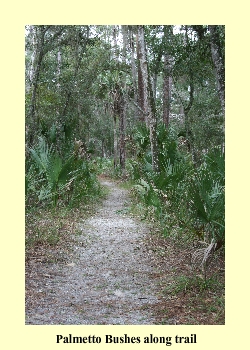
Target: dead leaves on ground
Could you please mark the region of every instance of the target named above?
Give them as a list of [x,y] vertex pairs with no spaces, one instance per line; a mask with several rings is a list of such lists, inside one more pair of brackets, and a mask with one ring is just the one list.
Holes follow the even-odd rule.
[[200,271],[192,270],[190,261],[193,248],[191,243],[183,245],[173,239],[162,237],[159,233],[154,233],[149,236],[145,243],[147,251],[153,265],[157,270],[158,274],[155,274],[156,281],[159,293],[159,302],[152,306],[152,310],[155,315],[157,320],[157,324],[199,324],[203,325],[225,324],[225,292],[224,288],[225,282],[224,256],[222,251],[217,254],[210,266],[206,281]]

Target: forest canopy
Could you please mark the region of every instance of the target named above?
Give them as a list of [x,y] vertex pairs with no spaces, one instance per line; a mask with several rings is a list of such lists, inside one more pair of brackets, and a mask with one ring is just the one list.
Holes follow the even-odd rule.
[[100,189],[96,175],[108,160],[111,165],[113,173],[134,183],[134,195],[148,207],[147,215],[153,215],[160,224],[165,234],[170,234],[172,227],[191,232],[215,244],[214,250],[224,244],[224,181],[225,63],[225,27],[218,25],[37,25],[27,25],[25,33],[26,79],[26,201],[27,207],[51,206],[56,207],[61,205],[76,206],[82,201],[87,201],[91,195],[98,195]]

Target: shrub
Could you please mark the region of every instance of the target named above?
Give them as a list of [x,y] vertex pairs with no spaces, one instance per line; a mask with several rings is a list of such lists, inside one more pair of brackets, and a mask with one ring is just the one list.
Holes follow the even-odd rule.
[[221,242],[223,245],[225,238],[225,227],[224,223],[225,219],[225,186],[224,163],[224,154],[217,149],[214,149],[204,156],[204,161],[190,181],[188,195],[188,200],[189,214],[193,221],[195,226],[199,228],[202,227],[204,233],[210,241],[213,238],[215,242]]
[[[186,232],[190,232],[191,235],[195,234],[209,241],[219,242],[220,246],[224,244],[225,236],[225,229],[224,224],[225,216],[224,212],[225,206],[225,161],[224,154],[220,149],[216,147],[205,154],[200,160],[200,166],[195,165],[190,154],[180,152],[177,145],[176,136],[173,130],[168,130],[160,124],[157,130],[160,169],[158,173],[153,172],[151,164],[151,156],[148,143],[148,130],[144,128],[139,128],[136,136],[138,161],[130,162],[132,178],[137,182],[134,188],[134,192],[147,209],[146,215],[152,214],[166,233],[166,228],[175,226]],[[139,150],[141,146],[141,153]]]
[[73,154],[66,156],[65,159],[57,154],[51,146],[50,149],[43,138],[40,138],[36,147],[30,150],[31,157],[26,167],[26,176],[25,180],[26,184],[26,198],[27,204],[35,205],[39,203],[43,203],[47,205],[57,206],[59,201],[64,204],[72,206],[77,205],[82,198],[91,194],[94,195],[98,194],[100,188],[94,172],[94,168],[90,170],[89,161],[80,159]]

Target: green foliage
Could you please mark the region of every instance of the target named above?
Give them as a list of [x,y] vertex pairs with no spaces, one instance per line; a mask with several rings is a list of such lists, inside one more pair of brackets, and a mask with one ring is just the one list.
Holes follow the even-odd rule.
[[[210,34],[207,26],[178,26],[158,26],[145,26],[145,35],[149,76],[153,80],[155,115],[157,122],[157,156],[159,163],[159,172],[153,173],[149,131],[144,122],[138,123],[138,86],[135,77],[138,73],[138,61],[132,52],[132,43],[136,28],[132,26],[123,28],[128,33],[123,52],[119,48],[112,45],[114,31],[112,26],[27,26],[26,47],[26,125],[27,148],[31,149],[27,158],[25,184],[27,204],[34,205],[76,205],[81,200],[98,193],[99,189],[95,174],[102,172],[107,175],[119,178],[125,174],[118,166],[114,171],[112,159],[114,148],[113,122],[112,117],[118,96],[122,97],[125,103],[126,119],[126,153],[127,159],[125,175],[135,181],[134,192],[144,205],[148,216],[152,216],[166,233],[170,233],[173,227],[181,231],[205,235],[209,239],[224,240],[224,175],[225,171],[224,158],[214,146],[224,144],[224,120],[218,94],[210,46]],[[170,118],[168,128],[161,122],[164,96],[165,57],[168,61],[167,69],[171,82]],[[84,141],[89,159],[79,159],[73,156],[74,138]],[[224,26],[218,26],[220,46],[224,51]],[[126,59],[114,59],[119,53],[121,58],[126,54]],[[33,117],[30,113],[33,104],[34,110]],[[95,156],[100,156],[99,160],[92,161]],[[42,59],[38,66],[39,53]],[[119,140],[120,134],[117,126],[117,135]],[[34,74],[39,67],[39,75]],[[34,97],[34,86],[37,92]]]
[[160,170],[158,173],[154,173],[150,164],[150,152],[148,143],[146,142],[148,134],[147,129],[139,128],[136,140],[137,157],[138,163],[129,162],[133,166],[130,170],[136,183],[133,190],[138,200],[142,202],[146,208],[145,212],[148,217],[158,222],[165,234],[169,234],[173,226],[191,234],[195,234],[209,241],[214,237],[215,243],[219,241],[223,243],[225,238],[224,225],[225,216],[224,212],[225,208],[224,180],[225,166],[225,162],[224,155],[219,148],[214,148],[203,156],[200,161],[201,165],[199,167],[195,166],[190,155],[179,150],[176,133],[172,129],[166,130],[165,126],[159,124],[157,130]]
[[[150,145],[149,132],[149,131],[145,124],[140,123],[135,127],[134,132],[133,138],[135,143],[136,143],[137,155],[140,158],[146,151]],[[141,153],[142,152],[144,153]]]
[[68,156],[64,159],[56,153],[52,147],[49,148],[47,144],[43,138],[40,138],[37,147],[30,150],[31,158],[27,167],[26,176],[26,197],[27,202],[43,203],[47,205],[57,206],[59,200],[62,203],[72,206],[79,204],[80,200],[90,195],[95,195],[99,193],[100,189],[96,176],[88,161],[84,161],[78,158],[73,154]]
[[201,293],[207,290],[213,290],[218,287],[220,283],[217,277],[216,276],[212,276],[207,279],[202,278],[202,276],[189,276],[181,275],[177,277],[176,276],[174,283],[169,287],[165,289],[165,292],[170,293],[175,295],[179,293],[183,293],[185,294],[189,292],[194,291],[200,293]]
[[225,228],[224,224],[225,218],[225,187],[224,180],[225,182],[224,167],[224,154],[217,149],[215,149],[204,156],[204,162],[191,180],[189,186],[188,200],[189,212],[190,217],[193,221],[196,227],[203,227],[204,233],[206,233],[210,239],[213,238],[217,241],[224,241],[225,237]]

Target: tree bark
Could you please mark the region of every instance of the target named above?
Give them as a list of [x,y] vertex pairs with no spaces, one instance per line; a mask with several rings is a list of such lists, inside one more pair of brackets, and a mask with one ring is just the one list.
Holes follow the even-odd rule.
[[36,48],[36,42],[35,27],[33,26],[29,26],[29,31],[32,38],[31,40],[33,49],[31,56],[31,63],[29,73],[29,86],[27,90],[30,90],[33,79],[34,73],[35,64]]
[[[124,148],[125,146],[124,125],[125,127],[124,118],[124,112],[123,95],[121,89],[121,83],[119,80],[115,80],[114,84],[115,84],[114,88],[112,92],[113,98],[113,108],[114,128],[113,132],[114,136],[114,169],[118,166],[119,162],[122,170],[125,168],[125,152]],[[117,26],[113,26],[113,31],[114,53],[114,59],[119,67],[119,60],[120,52],[117,39],[118,34],[118,30],[119,30]],[[119,120],[119,134],[117,131],[118,122]],[[123,37],[124,35],[124,28],[123,30]],[[118,164],[118,157],[120,159]],[[125,49],[123,46],[123,51]]]
[[125,168],[126,157],[125,148],[125,107],[124,105],[122,109],[120,112],[120,123],[119,127],[120,135],[120,164],[122,172],[124,172]]
[[137,81],[136,72],[135,55],[134,38],[134,34],[132,26],[129,26],[129,39],[131,58],[131,66],[133,85],[134,98],[136,105],[138,102],[138,98]]
[[36,105],[38,85],[42,62],[45,52],[44,53],[45,38],[45,34],[48,29],[44,26],[32,27],[33,31],[33,35],[34,54],[32,60],[32,65],[30,75],[31,99],[29,108],[28,117],[30,120],[30,124],[32,125],[32,129],[30,135],[30,140],[27,141],[31,144],[33,143],[34,134],[34,130],[37,130],[38,128],[39,121],[36,115]]
[[148,73],[146,53],[144,34],[144,27],[139,25],[138,27],[137,40],[137,45],[138,67],[138,103],[142,112],[141,113],[141,117],[140,119],[146,123],[147,127],[149,127],[149,123],[148,118],[150,112],[149,107],[150,109],[150,106],[148,98]]
[[169,73],[169,65],[170,67],[169,61],[169,57],[166,53],[164,56],[164,63],[163,82],[163,122],[168,129],[169,123],[170,110],[171,92],[172,84],[171,77]]
[[118,61],[119,59],[119,48],[117,40],[118,28],[118,26],[114,25],[113,26],[113,34],[114,50],[114,59]]
[[225,72],[224,59],[222,54],[222,50],[220,41],[219,32],[219,26],[217,25],[209,25],[208,27],[210,32],[210,36],[211,54],[215,69],[217,85],[218,92],[223,112],[223,115],[225,112]]
[[142,109],[143,113],[142,113],[147,127],[149,128],[150,134],[151,155],[152,159],[152,167],[153,171],[158,172],[159,169],[158,160],[157,137],[156,132],[156,122],[155,103],[152,86],[148,70],[148,66],[144,33],[144,26],[138,26],[138,56],[139,62],[138,73],[138,85],[140,84],[142,86],[138,86],[140,101],[140,108]]
[[[119,112],[120,122],[119,128],[120,134],[120,164],[122,172],[123,174],[125,170],[126,156],[126,144],[125,140],[126,128],[126,119],[127,101],[126,101],[124,92],[126,89],[126,82],[122,81],[123,91],[120,87],[119,95],[120,101],[120,108]],[[122,26],[123,47],[122,56],[122,60],[125,66],[126,62],[126,55],[128,43],[128,30],[127,26]]]
[[[114,139],[114,167],[116,168],[118,164],[118,154],[119,156],[120,164],[122,172],[125,170],[125,102],[124,98],[123,93],[120,86],[118,84],[115,89],[112,93],[113,97],[113,111],[114,127],[113,131]],[[118,119],[119,121],[119,134],[117,129],[118,125]]]
[[31,26],[33,44],[34,52],[31,63],[30,78],[30,82],[31,98],[28,112],[26,117],[30,119],[30,125],[32,125],[31,131],[29,137],[28,143],[32,144],[34,137],[34,130],[38,130],[39,122],[39,118],[37,114],[37,95],[39,83],[39,79],[41,70],[42,62],[45,56],[52,48],[55,41],[62,33],[64,29],[64,26],[60,26],[58,30],[54,32],[52,36],[49,39],[45,40],[45,36],[48,31],[53,27],[49,25],[39,25],[37,26]]
[[117,127],[117,117],[114,113],[113,120],[113,128],[114,144],[114,168],[116,168],[118,164],[118,144]]
[[170,26],[164,26],[164,39],[163,37],[164,43],[164,55],[163,76],[163,122],[168,129],[169,123],[170,110],[171,96],[172,85],[171,72],[171,58],[168,52],[168,42],[170,33],[172,33],[172,27]]

